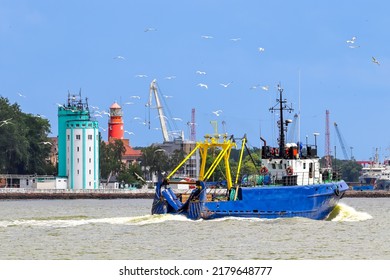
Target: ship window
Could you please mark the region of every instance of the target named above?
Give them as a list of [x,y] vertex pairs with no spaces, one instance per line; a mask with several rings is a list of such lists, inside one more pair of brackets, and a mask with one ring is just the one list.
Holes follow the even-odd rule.
[[272,165],[272,169],[276,169],[276,166],[273,162]]
[[303,169],[306,169],[306,163],[303,163]]

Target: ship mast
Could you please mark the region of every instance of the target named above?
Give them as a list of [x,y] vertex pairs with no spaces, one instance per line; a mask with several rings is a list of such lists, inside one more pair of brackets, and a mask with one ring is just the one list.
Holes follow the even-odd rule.
[[288,106],[287,104],[287,100],[282,97],[283,90],[280,85],[278,85],[279,97],[279,99],[277,99],[276,98],[277,104],[269,109],[272,113],[276,111],[279,111],[280,117],[278,122],[279,132],[278,145],[279,143],[279,156],[284,159],[285,153],[285,126],[287,127],[289,120],[284,121],[283,115],[283,111],[287,111],[290,113],[293,111],[292,106]]

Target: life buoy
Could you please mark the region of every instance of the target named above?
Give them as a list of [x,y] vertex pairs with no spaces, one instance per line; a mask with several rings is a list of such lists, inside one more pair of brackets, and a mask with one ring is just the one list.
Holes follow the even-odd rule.
[[293,174],[293,168],[290,166],[286,168],[286,172],[288,176],[294,175]]
[[340,194],[340,192],[338,188],[334,189],[334,192],[336,196],[339,196]]
[[262,175],[266,175],[268,172],[268,171],[267,167],[263,166],[260,170],[260,174]]

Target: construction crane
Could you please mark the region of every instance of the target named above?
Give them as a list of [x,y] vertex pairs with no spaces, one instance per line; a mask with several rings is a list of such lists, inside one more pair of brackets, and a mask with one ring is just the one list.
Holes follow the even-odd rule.
[[150,130],[150,110],[152,103],[152,98],[153,94],[154,94],[156,102],[156,108],[158,112],[158,116],[160,121],[161,129],[163,137],[164,142],[168,142],[169,140],[169,136],[167,128],[166,117],[164,114],[162,105],[161,104],[157,90],[156,79],[155,79],[150,83],[149,100],[147,104],[145,105],[149,107],[149,118],[148,122],[149,128]]
[[338,126],[336,122],[334,122],[335,129],[341,146],[344,156],[345,159],[348,160],[350,159],[346,150],[344,143],[346,141],[344,141],[342,136],[339,130]]

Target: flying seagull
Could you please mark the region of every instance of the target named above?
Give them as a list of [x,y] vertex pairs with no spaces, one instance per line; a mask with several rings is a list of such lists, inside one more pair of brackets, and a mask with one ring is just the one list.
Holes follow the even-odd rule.
[[0,127],[7,124],[13,124],[13,123],[9,121],[13,119],[11,118],[8,119],[0,121],[1,125],[0,123]]
[[262,86],[261,88],[266,91],[270,90],[269,89],[269,86],[268,85],[266,86]]
[[266,50],[264,48],[260,47],[258,49],[259,52],[264,52]]
[[25,98],[26,96],[20,93],[18,93],[19,96]]
[[226,84],[220,83],[220,85],[226,88],[233,82],[230,82]]
[[134,76],[140,78],[144,78],[149,77],[147,75],[143,74],[138,74]]
[[236,42],[241,40],[241,38],[233,38],[229,40]]
[[379,67],[380,64],[378,60],[374,57],[372,57],[372,62],[378,65]]
[[351,39],[346,41],[346,42],[350,44],[354,44],[356,39],[356,38],[354,35]]
[[140,99],[140,96],[132,95],[134,96],[130,96],[130,98],[139,99]]
[[211,39],[214,37],[207,35],[202,35],[201,37],[204,39]]
[[196,74],[202,75],[206,75],[206,72],[202,71],[198,71],[200,70],[196,71]]
[[143,31],[146,32],[153,31],[157,31],[157,29],[155,28],[150,27],[148,28],[147,28]]
[[219,114],[222,113],[222,110],[219,110],[211,112],[217,116],[221,115]]
[[120,55],[117,56],[112,59],[119,59],[124,60],[126,59],[122,56],[118,56]]
[[203,87],[207,89],[208,89],[208,86],[206,84],[200,83],[199,82],[198,86]]
[[46,142],[42,142],[40,143],[47,145],[45,144],[52,145],[52,143],[50,142],[44,141]]

